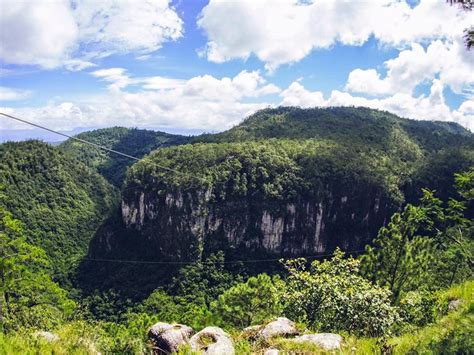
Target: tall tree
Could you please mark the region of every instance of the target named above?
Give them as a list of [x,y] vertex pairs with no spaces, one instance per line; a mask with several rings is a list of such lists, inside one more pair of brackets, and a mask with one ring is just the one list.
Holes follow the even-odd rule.
[[[467,11],[472,11],[474,8],[474,1],[470,0],[447,0],[450,4],[451,5],[458,5],[462,10]],[[465,29],[464,33],[465,31],[464,37],[466,46],[469,51],[474,45],[474,26],[470,26],[472,27]]]

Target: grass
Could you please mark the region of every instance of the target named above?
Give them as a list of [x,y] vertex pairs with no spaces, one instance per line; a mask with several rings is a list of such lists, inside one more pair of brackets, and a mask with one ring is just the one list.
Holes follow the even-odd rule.
[[443,317],[437,322],[401,336],[390,339],[389,344],[393,346],[393,350],[394,354],[468,354],[474,353],[474,281],[470,281],[463,284],[448,289],[442,296],[447,298],[448,300],[461,299],[463,302],[460,307],[456,310]]
[[[463,284],[452,287],[439,295],[446,300],[462,299],[461,307],[440,318],[436,323],[423,327],[414,329],[399,336],[388,339],[386,344],[390,346],[393,354],[474,354],[474,281],[470,281]],[[105,354],[114,353],[143,354],[147,352],[140,339],[125,339],[119,334],[112,336],[108,334],[99,326],[94,326],[86,322],[76,321],[65,325],[55,332],[61,337],[59,341],[52,343],[34,337],[30,332],[11,334],[7,336],[0,334],[0,355],[21,354],[29,355],[38,354],[95,354],[99,351]],[[346,334],[342,334],[344,341],[341,351],[326,351],[312,344],[296,344],[284,338],[252,341],[243,337],[240,332],[235,331],[231,332],[233,338],[236,354],[245,354],[260,353],[269,348],[276,348],[283,353],[314,354],[382,354],[382,342],[374,338],[359,338]],[[181,348],[180,355],[189,355],[193,354],[189,346]],[[211,339],[204,339],[206,344]]]

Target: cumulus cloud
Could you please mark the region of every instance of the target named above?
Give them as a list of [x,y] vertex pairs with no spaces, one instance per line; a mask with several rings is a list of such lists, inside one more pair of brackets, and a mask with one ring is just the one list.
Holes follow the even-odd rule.
[[359,68],[350,72],[346,86],[346,90],[373,95],[379,95],[401,93],[411,93],[420,84],[426,81],[430,81],[439,76],[441,81],[455,92],[460,93],[465,90],[469,90],[474,84],[474,61],[471,53],[465,50],[461,37],[459,35],[455,41],[448,43],[437,40],[429,44],[425,50],[420,44],[413,43],[410,49],[401,51],[396,58],[388,60],[384,64],[388,71],[384,78],[374,69],[363,70]]
[[182,21],[174,10],[170,6],[168,0],[126,1],[103,0],[99,1],[93,0],[81,0],[76,2],[73,12],[77,24],[82,45],[87,46],[89,52],[108,53],[124,53],[138,51],[146,53],[152,52],[160,48],[164,41],[175,40],[181,37],[183,30]]
[[280,104],[284,106],[297,106],[306,108],[309,107],[323,106],[325,104],[325,100],[322,92],[317,91],[311,92],[307,90],[297,81],[295,81],[285,90],[281,92],[280,96],[282,99]]
[[391,0],[377,0],[362,3],[354,1],[321,1],[305,2],[296,0],[226,1],[211,0],[201,13],[198,24],[207,34],[208,40],[205,48],[199,52],[210,60],[218,63],[237,58],[246,59],[253,54],[266,64],[266,68],[271,71],[283,64],[299,61],[310,53],[313,49],[329,47],[337,42],[347,45],[362,45],[373,35],[381,44],[399,47],[409,43],[427,40],[451,38],[461,33],[472,21],[472,15],[447,6],[444,0],[422,0],[413,9],[405,1]]
[[12,101],[23,100],[29,98],[31,95],[31,91],[25,90],[16,89],[2,86],[0,86],[0,101]]
[[[268,84],[258,71],[243,71],[232,77],[215,78],[209,75],[197,76],[186,80],[158,77],[132,77],[122,68],[110,68],[95,71],[90,74],[109,83],[109,91],[104,95],[73,102],[51,102],[42,107],[18,108],[6,107],[2,109],[28,119],[62,130],[68,130],[79,127],[91,127],[117,125],[164,129],[168,128],[197,129],[204,131],[223,130],[230,127],[257,110],[268,106],[268,103],[261,102],[267,95],[276,94],[281,90],[273,84]],[[12,127],[8,121],[8,128],[25,128],[19,125]],[[127,87],[133,85],[135,90],[126,91]],[[0,121],[0,126],[6,127],[7,122]]]
[[[295,82],[289,86],[295,88],[299,90],[291,90],[287,89],[280,94],[282,97],[281,104],[297,103],[295,104],[302,107],[319,106],[325,107],[330,106],[362,106],[377,109],[386,110],[402,117],[423,120],[454,121],[474,131],[474,103],[473,99],[465,101],[455,110],[451,110],[449,106],[447,105],[443,94],[444,86],[441,80],[435,79],[431,82],[430,95],[422,95],[415,97],[407,93],[397,93],[393,95],[382,98],[369,98],[358,96],[354,96],[349,93],[336,90],[332,91],[330,96],[324,100],[322,93],[317,91],[313,92],[306,89],[300,84]],[[301,98],[310,98],[306,100],[301,100]]]
[[44,2],[34,1],[21,1],[1,0],[0,5],[0,29],[0,56],[5,62],[17,64],[33,64],[48,68],[55,68],[68,58],[71,51],[74,47],[78,36],[78,30],[69,4],[65,1]]
[[164,42],[178,39],[183,33],[182,21],[167,0],[142,1],[136,2],[108,0],[97,1],[89,0],[28,1],[0,0],[0,58],[7,63],[29,65],[36,65],[48,69],[64,66],[69,70],[80,70],[93,66],[92,60],[116,53],[138,52],[143,55],[159,49]]

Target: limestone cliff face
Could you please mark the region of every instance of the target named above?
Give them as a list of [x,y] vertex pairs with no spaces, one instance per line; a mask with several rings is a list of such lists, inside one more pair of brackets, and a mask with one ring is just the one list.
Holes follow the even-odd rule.
[[162,194],[144,191],[135,191],[124,198],[122,202],[122,220],[127,230],[141,236],[152,254],[178,258],[189,258],[201,252],[209,253],[216,250],[224,250],[231,254],[240,255],[253,252],[263,253],[268,255],[299,256],[329,253],[337,246],[348,251],[360,250],[375,236],[379,228],[384,224],[396,207],[383,193],[379,187],[353,186],[344,188],[328,187],[328,192],[320,197],[300,196],[292,201],[262,200],[248,195],[236,199],[218,200],[211,190],[189,191],[169,191]]

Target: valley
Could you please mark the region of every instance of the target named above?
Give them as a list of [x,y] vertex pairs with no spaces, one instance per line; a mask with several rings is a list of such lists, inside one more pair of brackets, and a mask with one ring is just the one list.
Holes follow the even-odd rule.
[[[354,336],[378,337],[393,332],[400,334],[416,323],[408,317],[401,324],[394,319],[409,311],[403,303],[416,292],[428,303],[445,292],[443,286],[469,281],[472,257],[472,167],[474,163],[474,135],[456,124],[406,120],[384,111],[345,107],[305,109],[281,107],[259,111],[228,131],[191,137],[117,127],[81,133],[78,138],[136,157],[139,162],[71,140],[54,147],[39,141],[1,144],[2,237],[8,250],[21,233],[26,252],[21,258],[38,264],[21,287],[2,291],[11,298],[6,324],[12,332],[30,327],[22,319],[35,309],[45,314],[33,287],[39,276],[45,279],[42,292],[55,316],[37,320],[35,326],[47,331],[63,325],[77,328],[79,321],[105,332],[97,345],[114,352],[140,352],[145,346],[146,329],[153,321],[180,322],[199,329],[207,325],[220,325],[231,333],[284,314],[312,329],[349,332],[345,342],[360,342]],[[329,324],[324,318],[311,320],[309,305],[292,308],[300,301],[290,287],[307,287],[300,269],[312,262],[316,274],[309,273],[322,294],[329,291],[319,283],[341,278],[341,282],[350,282],[350,259],[360,277],[351,281],[363,292],[374,292],[373,298],[388,292],[379,301],[398,315],[380,331],[365,331],[362,325]],[[278,294],[273,305],[254,305],[249,311],[253,313],[262,308],[260,318],[241,314],[238,323],[226,314],[232,309],[240,315],[245,297],[267,298]],[[397,250],[405,255],[400,270],[391,271],[388,261]],[[127,340],[109,348],[100,342],[122,332]],[[443,317],[445,312],[417,323],[420,328]],[[401,271],[408,280],[387,282]],[[457,227],[464,235],[450,237]],[[254,290],[257,278],[261,291]]]

